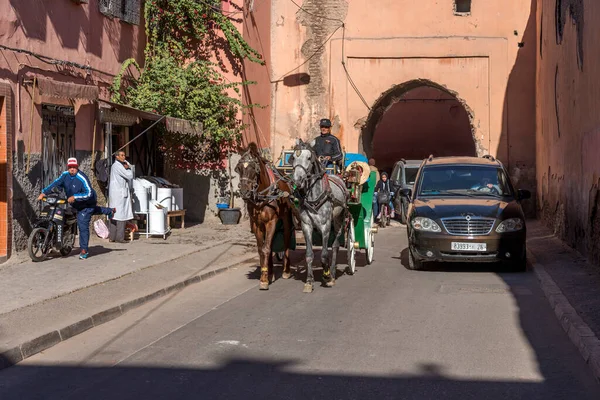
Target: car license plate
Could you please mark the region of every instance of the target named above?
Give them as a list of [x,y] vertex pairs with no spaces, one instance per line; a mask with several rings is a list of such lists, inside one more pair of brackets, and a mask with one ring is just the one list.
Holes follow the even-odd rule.
[[467,251],[484,252],[488,249],[485,243],[468,243],[452,242],[451,245],[451,249],[457,251]]

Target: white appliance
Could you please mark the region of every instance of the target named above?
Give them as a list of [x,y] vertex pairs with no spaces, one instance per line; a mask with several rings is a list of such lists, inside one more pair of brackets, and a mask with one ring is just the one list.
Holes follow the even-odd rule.
[[167,219],[167,215],[168,209],[164,207],[159,203],[155,201],[151,201],[149,208],[148,220],[149,224],[149,234],[154,235],[164,235],[168,232]]
[[170,188],[160,188],[160,186],[157,190],[157,197],[154,199],[169,211],[173,210],[172,209],[172,189]]
[[140,177],[140,180],[143,186],[148,187],[149,187],[151,191],[151,195],[150,200],[156,200],[157,196],[157,185],[145,179],[141,179]]
[[144,186],[140,179],[134,179],[133,182],[134,195],[133,198],[133,206],[134,212],[139,213],[144,213],[148,212],[148,207],[151,196],[151,191],[150,187]]
[[172,210],[175,211],[183,210],[184,209],[183,204],[183,188],[173,188],[172,191]]

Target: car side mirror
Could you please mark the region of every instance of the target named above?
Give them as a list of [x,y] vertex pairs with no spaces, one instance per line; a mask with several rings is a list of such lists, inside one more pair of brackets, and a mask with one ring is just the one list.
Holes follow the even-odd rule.
[[412,190],[409,188],[404,188],[400,190],[401,195],[408,198],[409,200],[412,196]]
[[531,192],[528,190],[520,189],[519,188],[518,193],[519,200],[526,200],[531,198]]

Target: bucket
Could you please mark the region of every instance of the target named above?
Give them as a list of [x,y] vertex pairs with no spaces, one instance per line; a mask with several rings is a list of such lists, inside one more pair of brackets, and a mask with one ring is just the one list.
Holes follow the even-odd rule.
[[172,210],[176,211],[185,209],[184,208],[183,203],[183,188],[173,188],[172,191]]
[[149,208],[149,213],[148,217],[149,221],[149,233],[152,234],[164,235],[167,231],[167,213],[168,209],[163,207],[158,203],[153,201]]
[[157,191],[157,197],[155,200],[159,203],[169,211],[173,210],[172,209],[172,189],[170,188],[158,188]]
[[220,209],[218,214],[221,221],[223,225],[234,225],[238,224],[241,217],[241,213],[240,208],[223,208],[225,209]]

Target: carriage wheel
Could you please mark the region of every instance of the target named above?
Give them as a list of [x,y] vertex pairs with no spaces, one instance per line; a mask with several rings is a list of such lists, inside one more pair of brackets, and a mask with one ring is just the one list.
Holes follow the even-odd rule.
[[356,267],[356,250],[354,245],[355,241],[355,229],[353,221],[351,219],[349,226],[347,234],[346,243],[347,250],[348,266],[346,270],[347,274],[352,275],[355,273]]
[[368,265],[372,264],[374,256],[374,246],[375,236],[372,231],[374,224],[374,218],[372,213],[370,220],[365,229],[365,235],[364,235],[366,243],[366,260]]

